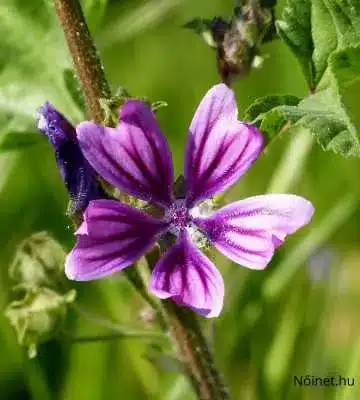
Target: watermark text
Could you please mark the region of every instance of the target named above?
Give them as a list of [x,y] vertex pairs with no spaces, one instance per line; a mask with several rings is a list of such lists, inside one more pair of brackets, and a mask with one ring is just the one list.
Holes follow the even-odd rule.
[[293,382],[294,386],[303,387],[311,387],[315,386],[324,387],[343,386],[347,386],[351,387],[356,385],[355,378],[353,377],[347,377],[339,375],[337,376],[323,376],[323,377],[311,375],[299,375],[301,376],[293,375]]

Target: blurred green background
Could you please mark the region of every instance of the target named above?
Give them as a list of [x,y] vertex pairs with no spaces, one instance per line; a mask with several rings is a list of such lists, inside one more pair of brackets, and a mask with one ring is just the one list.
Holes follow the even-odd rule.
[[[223,257],[217,256],[217,265],[225,277],[226,293],[224,312],[214,323],[213,341],[215,357],[231,389],[233,399],[360,399],[360,321],[358,312],[360,303],[359,194],[358,176],[360,161],[323,152],[306,131],[299,131],[276,139],[253,168],[227,196],[229,200],[269,192],[287,192],[300,194],[313,202],[316,208],[313,222],[287,241],[264,272],[250,271],[232,264]],[[202,96],[218,79],[215,64],[215,54],[193,33],[180,27],[195,16],[231,15],[232,0],[108,0],[87,0],[83,3],[113,89],[123,84],[133,95],[168,101],[169,106],[157,113],[173,152],[177,173],[181,172],[187,127]],[[146,358],[147,344],[141,339],[71,345],[58,340],[41,345],[37,359],[28,360],[6,318],[0,313],[0,399],[71,400],[128,399],[184,400],[194,398],[186,379],[177,373],[155,365]],[[49,100],[75,123],[83,117],[64,87],[63,70],[72,66],[50,0],[2,0],[0,6],[0,139],[8,132],[35,132],[36,108]],[[45,139],[40,144],[17,152],[0,153],[0,310],[5,309],[11,295],[8,268],[17,244],[32,232],[47,230],[69,250],[74,241],[71,223],[65,216],[67,197],[57,170],[52,150]],[[262,47],[267,58],[262,69],[253,71],[248,78],[236,84],[240,113],[257,97],[269,94],[287,93],[305,97],[307,89],[298,64],[283,43],[279,40]],[[78,301],[84,308],[137,328],[144,326],[139,316],[145,305],[121,275],[97,282],[73,284],[78,291]],[[293,376],[341,376],[356,379],[353,387],[294,387]],[[69,315],[69,328],[77,334],[95,334],[102,330],[84,318]],[[279,18],[282,5],[281,1],[277,11]]]

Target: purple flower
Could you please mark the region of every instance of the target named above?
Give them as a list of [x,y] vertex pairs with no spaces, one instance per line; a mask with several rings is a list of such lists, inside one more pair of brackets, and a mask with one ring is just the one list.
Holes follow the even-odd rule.
[[216,266],[197,248],[208,241],[232,261],[253,269],[263,269],[270,261],[276,248],[285,241],[285,237],[309,222],[315,210],[310,202],[300,197],[285,194],[258,196],[235,202],[215,212],[211,211],[211,197],[226,190],[244,175],[261,153],[263,146],[263,137],[256,127],[237,121],[237,108],[234,93],[223,83],[212,88],[205,96],[196,112],[190,127],[185,159],[185,173],[186,197],[176,199],[173,193],[174,178],[171,152],[151,110],[144,102],[133,100],[127,102],[121,109],[119,127],[109,128],[90,122],[81,123],[76,130],[82,151],[94,169],[106,180],[123,191],[142,200],[155,204],[163,210],[163,217],[156,218],[130,206],[111,200],[92,200],[84,213],[84,221],[76,233],[78,242],[67,258],[65,269],[68,277],[79,281],[102,278],[131,265],[149,250],[161,236],[169,232],[177,237],[175,244],[169,248],[154,268],[152,275],[151,291],[161,299],[172,298],[176,303],[190,307],[204,316],[213,317],[218,316],[223,306],[224,286],[222,278]]
[[55,151],[58,166],[63,180],[70,194],[73,204],[69,212],[72,213],[82,210],[87,206],[89,201],[100,197],[104,197],[103,193],[96,181],[96,176],[95,172],[82,154],[77,138],[75,129],[69,121],[48,102],[39,109],[38,129],[47,136]]

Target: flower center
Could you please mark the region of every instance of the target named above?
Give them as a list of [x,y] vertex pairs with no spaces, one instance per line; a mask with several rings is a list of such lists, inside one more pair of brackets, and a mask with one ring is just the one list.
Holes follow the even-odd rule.
[[207,200],[203,202],[191,209],[187,209],[185,199],[178,199],[166,210],[164,218],[171,223],[167,231],[177,236],[182,230],[187,229],[191,239],[195,245],[199,248],[205,247],[208,242],[206,237],[201,231],[193,222],[193,218],[209,216],[212,212],[213,208],[213,204],[211,200]]
[[165,211],[165,218],[169,220],[170,224],[169,231],[174,234],[178,235],[180,231],[184,229],[189,225],[191,221],[191,217],[185,203],[185,199],[178,199]]

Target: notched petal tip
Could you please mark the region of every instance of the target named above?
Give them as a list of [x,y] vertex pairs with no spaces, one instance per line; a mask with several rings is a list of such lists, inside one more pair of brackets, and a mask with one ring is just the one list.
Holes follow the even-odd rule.
[[139,101],[129,101],[123,107],[121,114],[121,122],[117,128],[106,127],[89,122],[82,123],[77,126],[77,133],[79,142],[84,155],[92,166],[104,179],[124,192],[143,200],[163,206],[167,206],[172,203],[173,168],[171,152],[165,138],[162,134],[152,112]]
[[237,106],[234,92],[225,85],[220,84],[210,90],[201,102],[195,114],[190,127],[185,160],[185,177],[187,189],[187,202],[190,207],[200,201],[213,196],[227,189],[235,183],[244,175],[259,156],[264,146],[264,139],[262,134],[255,126],[241,122],[237,120]]
[[180,305],[188,307],[205,317],[210,318],[218,316],[222,310],[224,294],[224,284],[220,273],[211,261],[196,248],[191,242],[187,234],[183,234],[175,245],[169,249],[162,259],[158,262],[153,271],[151,284],[150,288],[154,295],[162,299],[168,298],[172,298],[174,302]]
[[309,201],[296,195],[276,194],[253,197],[239,201],[222,208],[208,218],[193,220],[204,232],[216,248],[231,260],[250,269],[264,269],[272,258],[277,247],[283,244],[287,236],[309,223],[314,213],[314,207]]

